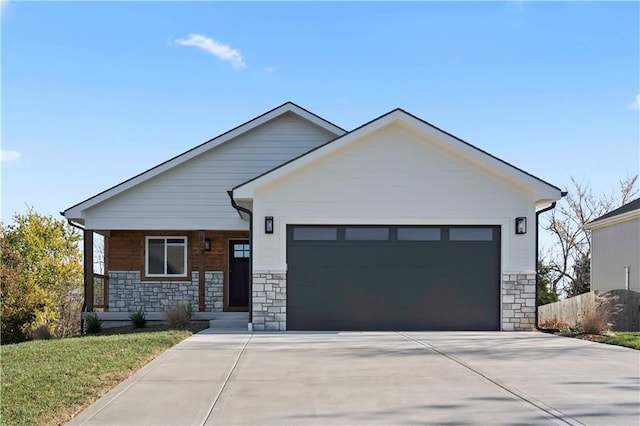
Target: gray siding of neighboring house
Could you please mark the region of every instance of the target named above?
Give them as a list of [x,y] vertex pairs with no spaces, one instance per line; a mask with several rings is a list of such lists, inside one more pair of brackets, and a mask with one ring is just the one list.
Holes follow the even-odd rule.
[[293,114],[287,113],[211,150],[86,210],[86,226],[90,229],[212,229],[241,230],[248,229],[248,224],[240,218],[236,210],[231,206],[227,191],[239,184],[271,169],[335,137],[332,133]]
[[630,267],[629,280],[629,290],[640,291],[640,219],[635,219],[597,229],[592,230],[592,245],[591,286],[592,290],[606,291],[625,288],[625,267]]

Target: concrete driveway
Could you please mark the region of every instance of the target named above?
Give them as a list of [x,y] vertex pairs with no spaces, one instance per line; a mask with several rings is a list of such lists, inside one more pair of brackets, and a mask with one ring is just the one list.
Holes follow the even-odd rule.
[[330,333],[224,334],[208,330],[191,337],[166,352],[79,415],[73,424],[352,424],[371,423],[394,424],[577,424],[638,425],[640,420],[640,351],[537,333],[464,332]]

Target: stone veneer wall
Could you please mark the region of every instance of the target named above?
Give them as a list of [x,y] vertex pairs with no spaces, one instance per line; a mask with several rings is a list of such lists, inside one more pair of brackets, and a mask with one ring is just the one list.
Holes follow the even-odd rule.
[[[194,311],[198,311],[198,304],[199,274],[196,270],[192,272],[191,281],[141,281],[140,271],[109,271],[109,312],[127,312],[141,309],[147,312],[162,312],[167,304],[188,302],[192,304]],[[205,276],[205,312],[221,312],[223,308],[223,272],[213,271],[206,271]]]
[[253,273],[253,280],[252,302],[253,310],[253,317],[252,322],[254,331],[286,331],[286,273],[268,273]]
[[514,274],[503,274],[502,287],[502,331],[530,331],[535,329],[536,289],[536,277],[535,273],[531,273],[521,274],[518,273]]

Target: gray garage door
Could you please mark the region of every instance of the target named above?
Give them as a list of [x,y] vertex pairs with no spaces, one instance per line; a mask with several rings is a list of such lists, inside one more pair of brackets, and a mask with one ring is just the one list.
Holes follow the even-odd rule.
[[495,226],[304,226],[290,225],[287,230],[287,330],[499,330],[500,282],[500,228]]

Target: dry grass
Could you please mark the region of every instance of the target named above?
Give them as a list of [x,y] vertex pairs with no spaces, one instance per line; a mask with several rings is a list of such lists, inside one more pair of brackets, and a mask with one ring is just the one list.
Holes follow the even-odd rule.
[[191,304],[185,303],[181,303],[179,304],[173,304],[165,306],[165,315],[170,328],[175,329],[186,329],[188,326],[192,316],[193,312],[193,308]]
[[569,328],[569,324],[562,320],[554,317],[554,318],[549,319],[544,321],[539,324],[543,328],[558,329],[562,330],[563,329],[567,329]]
[[613,325],[611,321],[615,308],[615,301],[610,297],[601,294],[597,294],[594,301],[588,305],[580,319],[579,324],[582,332],[588,334],[595,334],[599,335],[611,330]]

